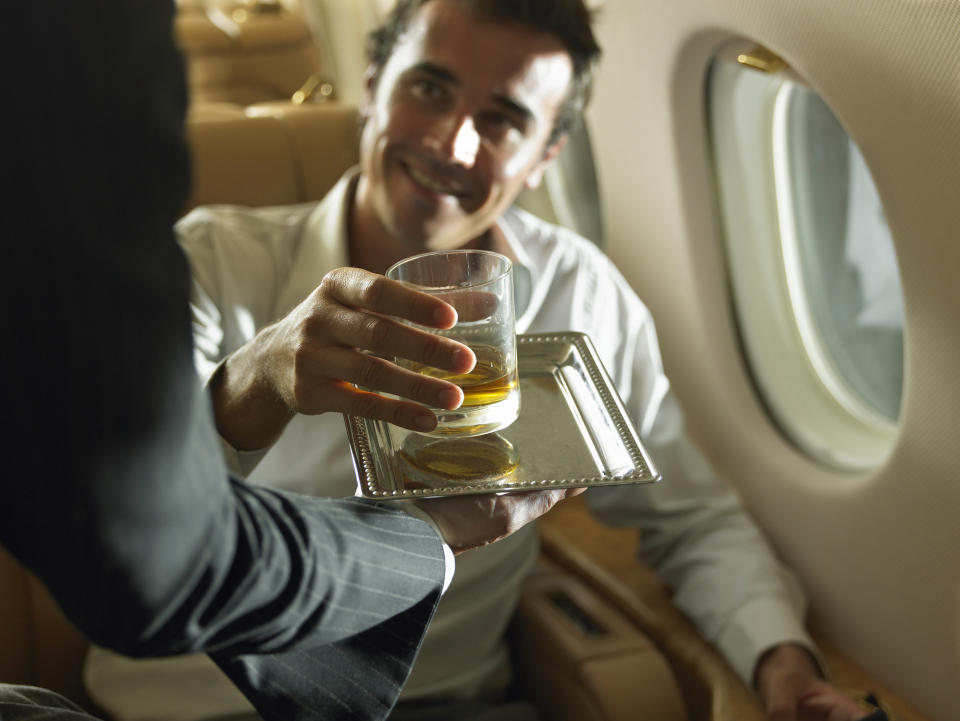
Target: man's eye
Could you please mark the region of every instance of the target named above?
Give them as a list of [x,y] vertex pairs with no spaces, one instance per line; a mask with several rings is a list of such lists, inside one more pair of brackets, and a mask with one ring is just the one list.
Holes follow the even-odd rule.
[[412,91],[415,97],[427,100],[434,100],[439,99],[444,96],[444,89],[438,84],[429,80],[422,79],[412,82]]
[[503,127],[508,127],[513,125],[513,119],[502,113],[490,113],[487,118],[487,123],[492,126]]
[[487,135],[503,136],[512,130],[523,132],[522,124],[518,122],[515,118],[507,114],[495,111],[491,111],[482,114],[478,121],[478,125],[484,130]]

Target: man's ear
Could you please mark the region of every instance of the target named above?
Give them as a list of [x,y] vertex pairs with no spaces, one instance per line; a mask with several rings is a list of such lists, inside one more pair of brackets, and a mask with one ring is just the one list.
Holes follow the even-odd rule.
[[525,180],[525,187],[531,190],[537,188],[542,181],[545,170],[565,145],[567,141],[567,135],[563,134],[547,148],[543,156],[539,162],[530,172]]
[[364,73],[364,91],[359,110],[361,117],[366,118],[369,116],[373,103],[373,99],[378,78],[378,74],[379,68],[372,64],[369,64]]

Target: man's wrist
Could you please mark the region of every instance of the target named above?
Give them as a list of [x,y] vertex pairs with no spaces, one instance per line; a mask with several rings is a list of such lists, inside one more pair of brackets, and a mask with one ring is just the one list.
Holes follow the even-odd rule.
[[264,386],[259,359],[248,344],[227,357],[215,370],[208,382],[218,432],[234,448],[241,451],[255,451],[269,448],[281,433],[295,414],[272,389]]
[[800,643],[792,642],[787,642],[772,647],[763,653],[757,662],[753,679],[755,688],[761,690],[769,677],[781,671],[798,671],[805,670],[812,676],[823,679],[825,675],[813,651]]

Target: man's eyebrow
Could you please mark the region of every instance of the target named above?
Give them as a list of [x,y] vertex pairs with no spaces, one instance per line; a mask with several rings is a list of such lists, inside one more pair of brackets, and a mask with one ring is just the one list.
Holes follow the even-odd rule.
[[[428,61],[423,61],[413,66],[411,70],[429,75],[437,80],[454,85],[460,85],[460,79],[444,67]],[[534,118],[533,112],[526,106],[504,94],[494,93],[493,98],[494,102],[527,121]]]
[[459,79],[452,73],[443,67],[427,61],[423,61],[414,65],[411,69],[412,71],[421,72],[432,76],[436,79],[455,85],[460,85]]
[[534,114],[528,107],[505,95],[499,94],[495,94],[493,98],[495,103],[504,107],[513,113],[518,115],[528,121],[534,119]]

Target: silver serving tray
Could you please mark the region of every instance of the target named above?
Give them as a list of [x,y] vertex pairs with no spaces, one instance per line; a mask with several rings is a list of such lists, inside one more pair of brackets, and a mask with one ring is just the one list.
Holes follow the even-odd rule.
[[[519,418],[505,430],[475,439],[443,439],[415,433],[384,422],[349,416],[345,417],[360,494],[371,499],[411,499],[480,493],[656,482],[661,477],[640,441],[589,337],[581,333],[558,333],[517,335],[521,409]],[[464,458],[473,461],[462,465]]]

